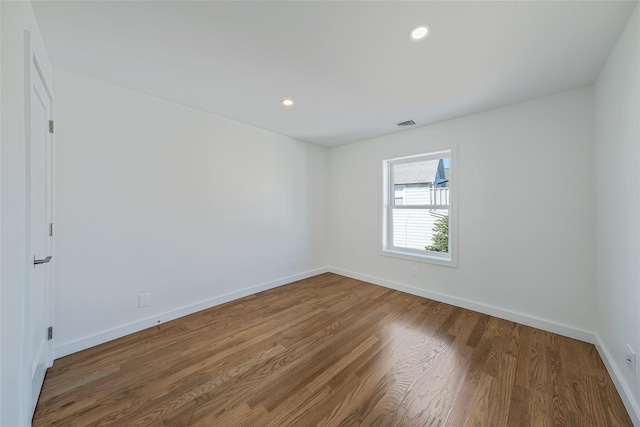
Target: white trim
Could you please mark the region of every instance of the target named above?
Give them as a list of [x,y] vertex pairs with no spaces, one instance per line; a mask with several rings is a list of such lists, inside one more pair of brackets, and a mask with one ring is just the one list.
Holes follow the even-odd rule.
[[316,269],[278,279],[233,292],[192,304],[137,321],[123,325],[76,340],[60,344],[54,347],[54,354],[56,359],[118,338],[155,326],[159,323],[164,323],[185,316],[231,301],[250,295],[321,274],[328,272],[327,268]]
[[630,416],[634,425],[640,427],[640,409],[637,403],[633,400],[631,391],[624,381],[609,352],[597,333],[587,331],[567,325],[516,312],[402,284],[329,266],[286,277],[276,280],[210,299],[138,321],[124,325],[74,341],[65,343],[54,348],[55,358],[59,358],[148,328],[157,325],[159,321],[166,322],[243,297],[317,275],[329,272],[352,278],[418,296],[453,305],[536,328],[594,344],[599,353]]
[[424,253],[416,254],[412,253],[410,249],[406,249],[400,250],[396,248],[392,249],[383,249],[381,248],[379,253],[384,256],[388,256],[398,258],[414,261],[446,266],[449,267],[454,267],[458,266],[447,257],[439,257],[437,252],[425,251]]
[[[379,216],[379,242],[378,251],[379,255],[392,257],[456,268],[457,262],[457,146],[453,145],[446,148],[426,153],[414,154],[407,156],[381,159],[380,177],[382,182],[379,193],[379,203],[381,208]],[[450,182],[449,180],[450,200],[449,205],[414,205],[393,207],[394,190],[393,185],[394,179],[392,165],[403,164],[418,161],[443,158],[443,156],[449,157]],[[432,208],[447,208],[449,213],[449,252],[445,254],[428,251],[419,251],[408,248],[397,247],[393,245],[392,209],[428,209]]]
[[[2,53],[1,42],[0,45],[0,83],[2,80]],[[0,385],[0,414],[2,414],[2,407],[4,401],[2,397],[2,388]],[[0,205],[2,205],[1,182],[1,178],[2,174],[0,169]],[[0,166],[1,164],[2,142],[1,131],[0,134]],[[0,36],[2,33],[2,25],[1,12],[2,8],[0,4]],[[1,259],[2,261],[1,251],[0,252],[0,277],[2,277],[1,270],[2,270],[2,266]],[[2,357],[2,339],[0,339],[0,360]],[[1,101],[0,104],[0,125],[2,122],[2,114]],[[0,241],[2,241],[1,234],[2,236],[1,229],[2,231],[1,223],[2,221],[0,216]],[[4,377],[3,376],[2,371],[2,363],[0,363],[0,378]],[[0,292],[0,309],[2,306],[2,292]],[[2,94],[1,83],[0,86],[0,101],[2,98]],[[2,330],[1,319],[0,315],[0,331]],[[0,419],[1,422],[1,416]]]
[[411,155],[392,158],[385,160],[389,163],[395,164],[399,164],[412,163],[417,161],[436,160],[442,158],[442,156],[450,154],[451,148],[445,148],[445,149],[433,151],[426,153],[413,154]]
[[594,344],[609,374],[613,381],[616,388],[631,419],[634,426],[640,427],[640,405],[634,400],[632,392],[625,381],[622,380],[623,376],[619,369],[619,365],[613,363],[613,358],[597,332],[594,334],[595,340]]
[[30,359],[31,360],[30,340],[29,297],[29,284],[30,276],[29,263],[31,248],[31,218],[30,214],[31,210],[31,130],[31,67],[33,55],[31,33],[28,29],[23,29],[23,36],[23,101],[24,109],[23,113],[24,149],[24,201],[24,252],[23,279],[22,300],[22,355],[23,361],[19,368],[22,385],[17,391],[19,404],[20,420],[31,419],[35,408],[31,408],[32,380]]
[[395,211],[396,210],[410,210],[414,209],[419,210],[448,210],[450,209],[450,205],[398,205],[394,206]]
[[593,344],[595,343],[595,333],[560,323],[550,321],[533,316],[516,312],[506,309],[476,302],[407,285],[330,266],[327,271],[337,274],[407,293],[415,295],[467,309],[525,325]]

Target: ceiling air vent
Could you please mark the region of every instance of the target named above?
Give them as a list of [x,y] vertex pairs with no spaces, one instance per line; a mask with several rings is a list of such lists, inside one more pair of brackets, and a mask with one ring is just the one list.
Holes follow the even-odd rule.
[[416,123],[412,120],[408,120],[406,121],[400,122],[396,124],[397,126],[402,127],[407,127],[416,125]]

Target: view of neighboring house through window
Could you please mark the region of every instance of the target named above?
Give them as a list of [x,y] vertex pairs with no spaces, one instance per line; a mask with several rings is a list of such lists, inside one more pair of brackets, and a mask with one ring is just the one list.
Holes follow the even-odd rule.
[[450,219],[452,215],[451,190],[452,151],[446,151],[409,157],[386,160],[383,162],[384,174],[384,209],[382,254],[388,255],[406,257],[444,264],[452,264],[452,244]]

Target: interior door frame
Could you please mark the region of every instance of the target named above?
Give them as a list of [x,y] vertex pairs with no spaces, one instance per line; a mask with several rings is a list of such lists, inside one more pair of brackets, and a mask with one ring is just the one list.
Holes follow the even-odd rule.
[[[51,76],[51,70],[46,53],[39,48],[32,38],[31,31],[24,29],[24,92],[25,171],[25,267],[23,350],[23,354],[26,360],[22,365],[24,390],[22,397],[24,406],[28,411],[28,420],[32,417],[36,406],[32,402],[34,392],[31,379],[31,359],[32,353],[30,335],[31,331],[30,304],[31,275],[33,268],[33,251],[31,241],[31,106],[31,93],[34,80],[39,77],[50,100],[49,112],[51,121],[55,117],[53,88]],[[49,170],[49,176],[47,188],[49,201],[48,212],[49,221],[54,224],[55,200],[55,134],[49,134],[49,145],[46,149],[48,153],[47,158]],[[47,284],[48,288],[47,315],[48,324],[53,327],[54,299],[54,282],[55,256],[48,267]],[[46,362],[46,368],[52,367],[54,358],[53,349],[53,338],[45,350]],[[55,255],[55,239],[51,236],[50,245],[50,255]]]

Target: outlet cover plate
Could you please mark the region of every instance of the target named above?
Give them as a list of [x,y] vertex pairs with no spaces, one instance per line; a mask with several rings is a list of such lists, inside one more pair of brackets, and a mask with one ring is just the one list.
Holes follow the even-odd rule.
[[627,347],[627,351],[625,359],[627,367],[628,367],[635,376],[636,373],[636,367],[637,369],[636,360],[636,354],[631,348],[628,344]]
[[148,293],[143,293],[138,295],[138,307],[140,308],[145,307],[150,305],[150,294]]

